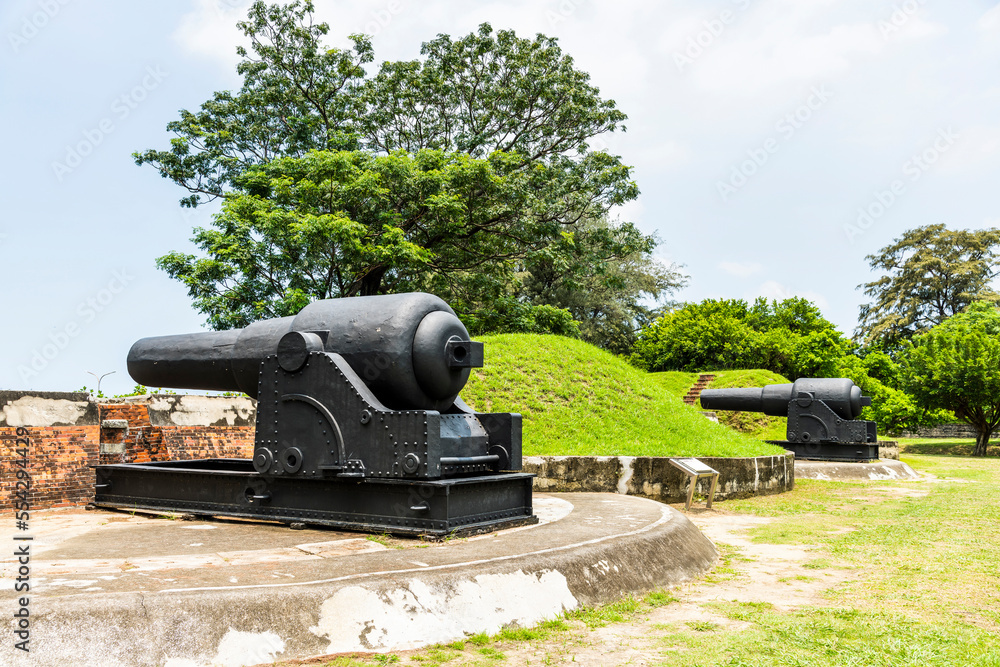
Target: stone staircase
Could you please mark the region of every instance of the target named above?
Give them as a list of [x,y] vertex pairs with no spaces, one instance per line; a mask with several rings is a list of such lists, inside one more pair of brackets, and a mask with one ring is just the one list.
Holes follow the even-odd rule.
[[697,381],[689,390],[683,398],[684,403],[688,405],[694,405],[698,400],[702,391],[714,380],[715,376],[714,374],[700,374]]

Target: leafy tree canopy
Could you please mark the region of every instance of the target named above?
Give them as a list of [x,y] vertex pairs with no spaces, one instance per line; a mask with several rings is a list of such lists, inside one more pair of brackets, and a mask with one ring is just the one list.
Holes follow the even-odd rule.
[[740,300],[708,300],[695,304],[689,304],[664,316],[642,331],[631,358],[636,365],[650,371],[676,370],[693,372],[714,369],[767,369],[794,380],[799,377],[831,377],[837,368],[839,359],[849,352],[851,345],[820,312],[815,305],[802,298],[791,298],[779,302],[758,298],[752,305]]
[[580,338],[616,353],[628,354],[638,338],[638,332],[662,314],[659,300],[685,285],[687,278],[676,265],[663,264],[651,257],[657,239],[641,234],[634,226],[613,224],[606,218],[587,219],[566,228],[559,240],[528,258],[521,276],[522,292],[526,301],[536,304],[549,304],[567,310],[579,325]]
[[240,27],[250,39],[250,51],[240,49],[243,85],[238,92],[218,92],[196,112],[184,110],[167,128],[175,134],[169,149],[136,152],[136,163],[148,164],[185,189],[184,207],[222,197],[223,206],[210,229],[198,229],[194,240],[206,257],[171,253],[159,259],[159,266],[184,283],[213,328],[241,326],[258,318],[292,314],[313,299],[424,289],[448,299],[474,329],[550,330],[594,337],[617,332],[612,346],[628,344],[630,331],[650,312],[635,304],[639,294],[654,300],[681,283],[676,269],[653,262],[650,253],[655,242],[630,223],[607,224],[608,210],[639,196],[629,168],[608,152],[589,150],[588,141],[601,134],[624,129],[625,115],[604,98],[551,37],[522,38],[484,23],[477,32],[456,41],[444,34],[423,45],[420,60],[383,63],[373,75],[365,68],[375,57],[368,37],[354,34],[352,49],[332,49],[321,44],[329,26],[313,22],[311,1],[281,5],[254,4]]
[[[549,161],[566,170],[584,173],[593,166],[586,143],[597,135],[623,128],[626,117],[611,100],[605,100],[553,38],[538,35],[534,40],[518,38],[512,30],[495,32],[487,22],[459,41],[442,34],[421,48],[422,60],[383,63],[371,77],[364,66],[375,59],[369,37],[352,34],[353,49],[328,48],[321,43],[330,26],[312,21],[313,3],[296,0],[288,5],[253,3],[247,20],[238,24],[251,43],[251,52],[238,48],[243,85],[237,93],[219,91],[196,112],[181,110],[181,118],[166,127],[176,135],[169,150],[145,150],[134,155],[138,164],[150,164],[192,194],[181,202],[187,206],[226,195],[246,169],[283,156],[303,157],[310,150],[418,151],[425,148],[461,152],[483,159],[496,150],[521,156],[522,168],[529,171],[539,161]],[[610,180],[635,196],[625,167],[589,176]],[[621,167],[620,161],[602,153],[607,160]],[[583,191],[580,196],[592,199],[595,193]]]
[[870,349],[863,357],[856,354],[846,355],[839,360],[833,376],[849,378],[862,388],[864,395],[872,397],[872,406],[864,408],[860,418],[875,421],[880,435],[897,434],[906,431],[911,431],[953,420],[954,416],[948,410],[930,409],[922,405],[902,388],[901,370],[897,362],[884,352]]
[[919,335],[904,350],[902,368],[906,389],[922,406],[932,409],[952,410],[957,418],[970,424],[977,430],[977,440],[973,455],[985,456],[990,435],[1000,424],[1000,312],[993,304],[978,302],[970,305],[966,312],[959,313]]
[[1000,297],[988,284],[998,273],[998,248],[1000,244],[1000,229],[950,231],[940,224],[912,229],[876,254],[866,257],[872,269],[888,273],[877,280],[859,286],[873,301],[862,306],[855,337],[866,345],[893,351],[904,341],[942,322],[978,300],[998,302]]

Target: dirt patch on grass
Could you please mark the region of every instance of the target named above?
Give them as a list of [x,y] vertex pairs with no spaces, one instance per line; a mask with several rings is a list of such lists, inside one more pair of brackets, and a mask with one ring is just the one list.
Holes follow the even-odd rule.
[[712,511],[704,511],[688,516],[716,545],[730,545],[735,550],[721,570],[733,570],[734,574],[724,579],[710,575],[706,580],[691,585],[681,592],[685,602],[699,603],[714,601],[766,602],[781,610],[793,610],[805,605],[823,604],[822,592],[851,578],[852,570],[815,564],[820,560],[812,546],[770,544],[751,541],[747,531],[759,526],[773,523],[776,519]]

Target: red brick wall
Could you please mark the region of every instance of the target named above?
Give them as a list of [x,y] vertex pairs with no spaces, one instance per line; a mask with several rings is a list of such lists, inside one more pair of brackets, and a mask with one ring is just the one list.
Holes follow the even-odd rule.
[[254,446],[254,427],[250,426],[215,427],[211,426],[190,426],[186,427],[154,427],[154,431],[160,431],[160,446],[163,451],[162,458],[153,460],[179,460],[209,458],[252,458]]
[[16,450],[24,445],[17,443],[19,431],[29,440],[27,460],[31,483],[28,499],[32,509],[37,509],[84,504],[92,500],[95,481],[94,471],[89,466],[97,463],[99,448],[99,426],[29,427],[21,429],[0,426],[0,510],[6,511],[14,507],[18,467]]
[[100,428],[101,444],[114,444],[125,443],[125,454],[100,454],[101,464],[143,462],[160,460],[158,442],[150,424],[147,407],[141,404],[123,403],[121,404],[103,404],[98,406],[99,421],[124,419],[128,421],[128,429],[118,429]]
[[[30,427],[24,429],[30,441],[28,463],[32,481],[29,502],[33,509],[86,504],[93,499],[95,479],[94,472],[89,466],[99,463],[124,463],[207,458],[252,458],[254,426],[151,426],[146,405],[134,403],[98,405],[100,420],[125,419],[129,424],[128,429],[111,429],[98,426]],[[0,426],[0,511],[11,511],[14,507],[17,476],[17,428]],[[126,447],[123,454],[100,454],[101,444],[123,443]]]
[[101,429],[101,443],[125,443],[125,454],[101,454],[102,463],[139,462],[200,459],[205,458],[252,458],[254,435],[254,426],[151,426],[146,406],[139,404],[106,404],[99,406],[100,420],[125,419],[130,423],[128,429]]

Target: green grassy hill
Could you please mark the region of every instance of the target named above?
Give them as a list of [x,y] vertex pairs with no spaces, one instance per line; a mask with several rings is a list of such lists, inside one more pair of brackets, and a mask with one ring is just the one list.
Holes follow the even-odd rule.
[[682,399],[696,382],[700,374],[680,371],[665,371],[661,372],[648,373],[649,377],[660,384],[660,386],[670,393],[670,394]]
[[485,343],[486,367],[475,370],[461,396],[479,411],[520,412],[524,417],[524,454],[530,455],[732,456],[775,455],[785,451],[706,420],[696,409],[684,405],[674,391],[666,389],[660,381],[607,352],[580,341],[558,336],[507,334],[479,338]]

